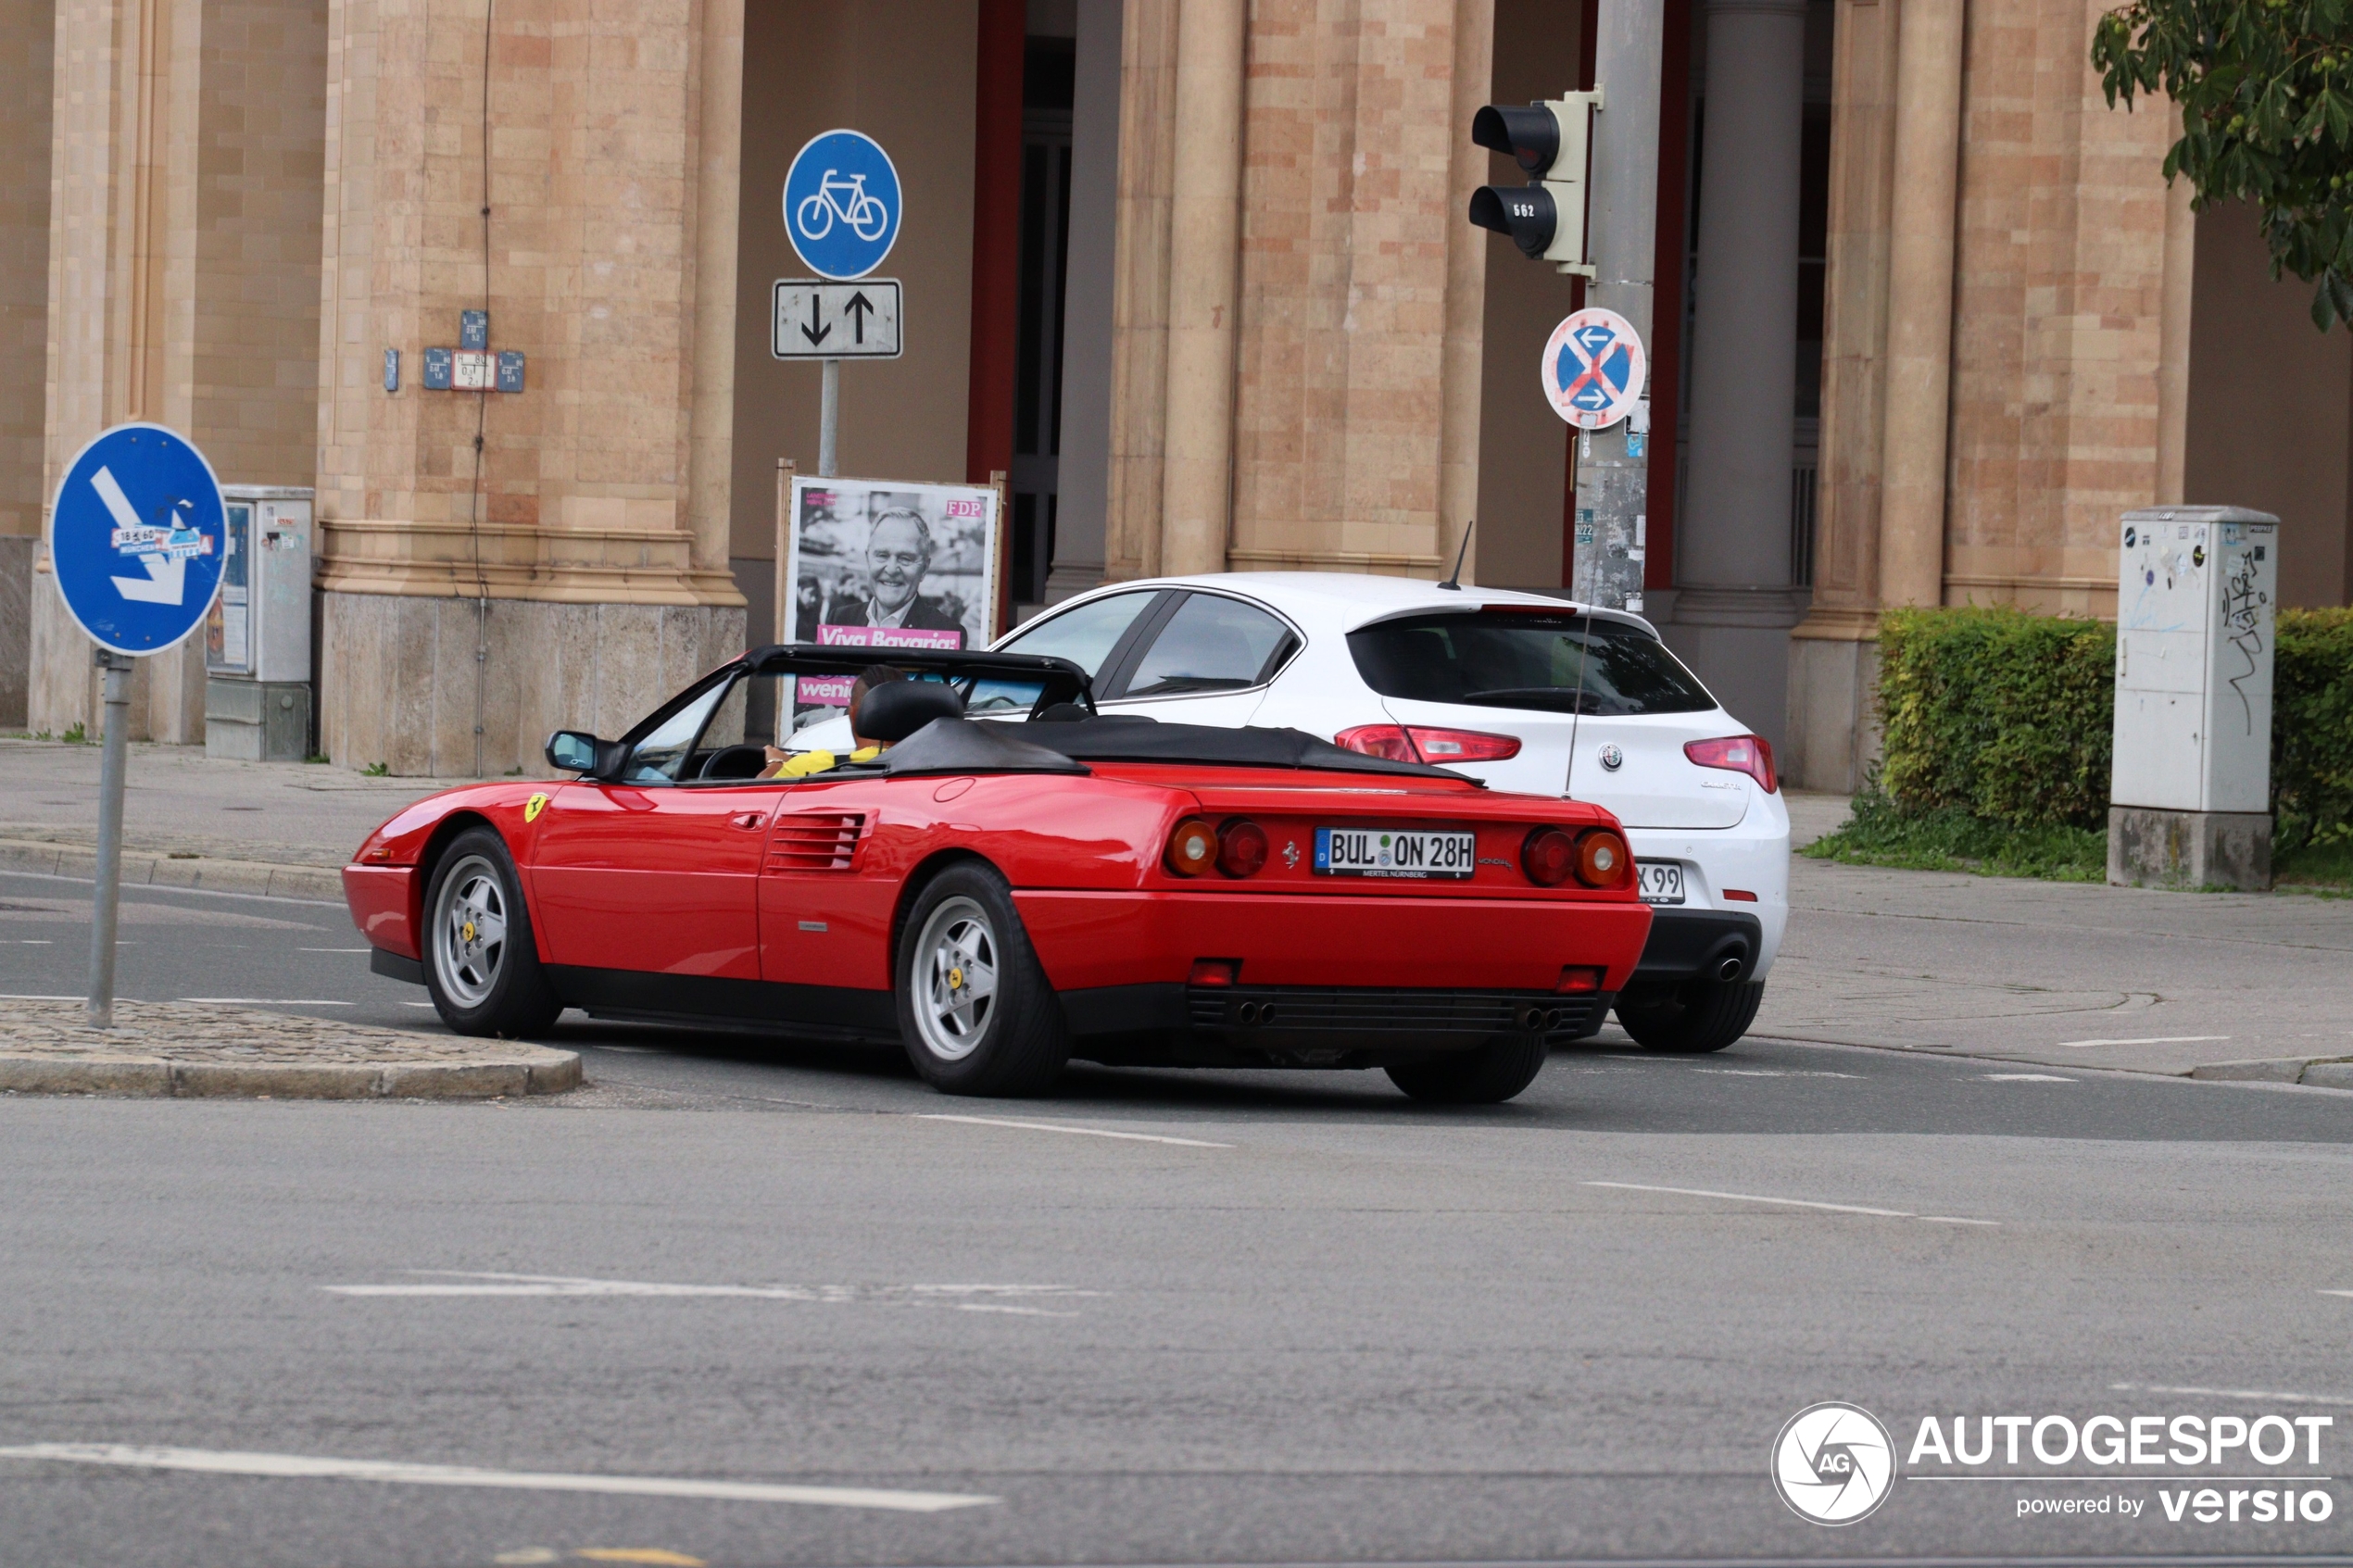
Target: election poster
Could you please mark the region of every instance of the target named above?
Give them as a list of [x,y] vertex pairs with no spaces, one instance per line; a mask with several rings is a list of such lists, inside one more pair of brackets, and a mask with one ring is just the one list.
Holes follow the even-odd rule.
[[[790,485],[779,640],[847,649],[873,649],[875,662],[887,662],[891,649],[974,649],[988,643],[997,604],[1000,519],[999,494],[993,487],[795,475]],[[816,709],[846,709],[852,676],[801,676],[795,700],[794,728],[824,717]]]

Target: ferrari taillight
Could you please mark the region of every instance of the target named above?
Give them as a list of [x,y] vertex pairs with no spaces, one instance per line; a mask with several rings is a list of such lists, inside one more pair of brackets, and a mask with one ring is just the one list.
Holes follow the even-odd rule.
[[1625,885],[1631,872],[1632,858],[1624,838],[1612,829],[1597,828],[1586,831],[1577,841],[1576,875],[1579,882],[1593,888],[1613,888]]
[[1573,873],[1577,860],[1577,844],[1567,832],[1556,827],[1539,827],[1529,834],[1523,844],[1521,860],[1523,869],[1531,883],[1541,886],[1558,886]]
[[1213,825],[1203,820],[1194,818],[1182,821],[1172,834],[1166,856],[1167,867],[1176,874],[1189,877],[1203,874],[1216,863],[1219,852],[1218,835]]
[[1769,795],[1777,790],[1777,775],[1770,745],[1761,737],[1752,734],[1690,742],[1684,748],[1688,759],[1698,766],[1743,772],[1752,777]]
[[1435,726],[1364,725],[1337,734],[1334,743],[1345,749],[1392,759],[1442,764],[1508,759],[1517,755],[1523,743],[1517,736]]
[[1239,878],[1254,875],[1265,863],[1269,850],[1268,839],[1264,830],[1250,821],[1238,819],[1225,823],[1219,834],[1220,847],[1216,859],[1217,868],[1227,876]]
[[1605,969],[1599,966],[1564,965],[1556,987],[1556,993],[1568,994],[1597,992],[1601,989],[1606,973]]

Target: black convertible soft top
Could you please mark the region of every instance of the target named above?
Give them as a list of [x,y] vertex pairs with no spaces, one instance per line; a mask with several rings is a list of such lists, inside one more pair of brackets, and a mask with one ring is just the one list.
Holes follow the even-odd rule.
[[1117,761],[1252,767],[1442,778],[1478,783],[1448,769],[1359,754],[1289,728],[1233,728],[1159,722],[1141,716],[1116,715],[1060,721],[936,721],[889,750],[873,766],[891,775],[962,772],[1086,772],[1083,763]]

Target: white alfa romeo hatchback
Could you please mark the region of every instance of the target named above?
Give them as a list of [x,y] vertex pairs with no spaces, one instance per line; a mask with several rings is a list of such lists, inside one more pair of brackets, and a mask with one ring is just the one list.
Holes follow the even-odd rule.
[[1090,672],[1101,709],[1179,722],[1294,727],[1360,751],[1444,765],[1513,790],[1600,802],[1624,822],[1656,920],[1635,979],[1617,1002],[1618,1021],[1643,1047],[1678,1053],[1717,1050],[1738,1039],[1754,1018],[1786,922],[1791,827],[1768,745],[1726,712],[1641,617],[1522,593],[1378,576],[1269,571],[1117,583],[1060,605],[999,641],[997,647],[1070,658]]

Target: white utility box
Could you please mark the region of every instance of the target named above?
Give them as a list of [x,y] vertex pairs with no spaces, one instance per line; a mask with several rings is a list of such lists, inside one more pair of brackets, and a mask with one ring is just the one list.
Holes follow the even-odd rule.
[[301,760],[309,754],[313,493],[310,488],[223,485],[226,550],[220,592],[207,622],[207,755],[245,760]]
[[2246,508],[2208,506],[2147,508],[2125,513],[2120,532],[2109,857],[2109,879],[2117,883],[2269,886],[2269,808],[2278,519]]

